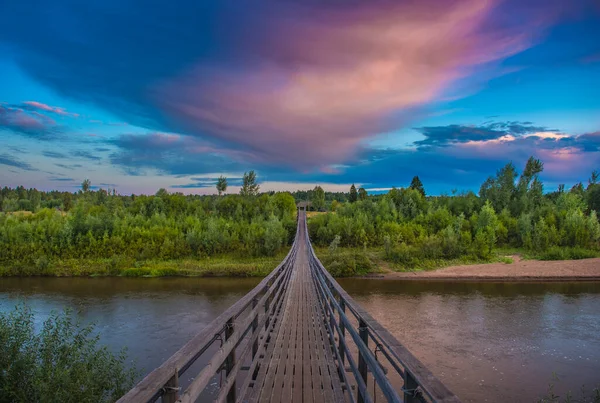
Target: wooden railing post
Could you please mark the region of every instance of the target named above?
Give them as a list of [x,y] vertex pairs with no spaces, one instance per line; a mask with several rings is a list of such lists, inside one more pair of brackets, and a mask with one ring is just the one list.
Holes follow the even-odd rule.
[[161,399],[162,403],[175,403],[179,398],[179,393],[178,370],[176,369],[174,374],[164,386],[164,391]]
[[[256,334],[258,326],[258,313],[255,313],[255,315],[254,319],[252,323],[252,337]],[[254,360],[257,352],[258,350],[258,337],[254,340],[252,348],[252,360]],[[253,310],[256,308],[258,301],[255,297],[252,301],[252,308]]]
[[[360,375],[367,385],[368,368],[367,363],[361,350],[361,348],[358,348],[359,354],[359,359],[358,368]],[[364,344],[364,346],[368,351],[368,328],[366,322],[361,318],[359,321],[359,335]],[[363,403],[364,401],[362,394],[359,391],[358,400],[359,403]]]
[[[225,364],[225,368],[226,374],[228,377],[235,364],[235,347],[229,354],[226,359]],[[232,336],[234,332],[234,326],[233,322],[234,318],[230,318],[226,323],[225,332],[225,341],[229,340]],[[236,396],[236,385],[234,380],[227,396],[227,402],[231,403],[235,402]]]

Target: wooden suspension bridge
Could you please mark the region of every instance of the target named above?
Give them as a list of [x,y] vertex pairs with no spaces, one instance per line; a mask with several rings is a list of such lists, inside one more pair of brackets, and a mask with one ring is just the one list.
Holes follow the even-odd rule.
[[158,368],[154,370],[118,402],[153,402],[161,399],[163,403],[207,401],[226,402],[388,402],[459,402],[458,398],[382,326],[357,304],[329,274],[315,255],[307,231],[305,210],[299,210],[296,237],[289,253],[279,266],[252,290],[217,318]]

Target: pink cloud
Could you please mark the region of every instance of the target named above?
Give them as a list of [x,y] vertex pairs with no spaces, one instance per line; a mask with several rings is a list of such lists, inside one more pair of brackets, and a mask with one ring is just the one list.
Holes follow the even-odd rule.
[[59,107],[50,106],[46,104],[35,101],[26,101],[22,103],[32,108],[33,108],[48,112],[50,112],[63,116],[79,117],[79,114],[67,112],[65,108]]
[[478,66],[499,60],[527,48],[534,41],[534,36],[547,22],[547,15],[531,18],[525,26],[506,17],[491,25],[490,17],[499,1],[461,0],[442,2],[425,0],[417,2],[366,2],[359,6],[325,10],[317,14],[307,6],[294,7],[294,13],[270,23],[271,37],[254,44],[249,38],[248,48],[261,56],[260,60],[234,68],[197,66],[183,75],[163,84],[155,93],[156,99],[170,117],[183,122],[185,130],[211,136],[219,141],[245,146],[257,160],[300,167],[323,167],[350,158],[365,138],[397,127],[408,120],[414,111],[435,99],[455,81],[467,75]]

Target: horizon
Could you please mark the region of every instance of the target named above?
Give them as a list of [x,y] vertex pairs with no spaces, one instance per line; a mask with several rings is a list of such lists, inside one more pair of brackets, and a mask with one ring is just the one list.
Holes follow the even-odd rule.
[[115,189],[121,194],[154,194],[159,189],[187,194],[216,194],[215,183],[220,174],[229,178],[230,193],[237,193],[244,172],[255,169],[262,192],[310,190],[319,185],[326,191],[347,192],[353,182],[373,194],[408,185],[413,176],[419,176],[429,195],[450,194],[453,190],[478,192],[482,182],[511,160],[520,173],[531,154],[546,164],[541,177],[545,193],[586,180],[600,166],[600,60],[600,6],[594,0],[582,0],[569,5],[559,0],[539,0],[374,1],[349,5],[265,1],[240,4],[225,0],[216,4],[184,0],[175,8],[168,4],[93,0],[81,6],[65,0],[33,6],[18,1],[4,6],[0,18],[0,97],[0,186],[35,188],[42,190],[75,191],[86,177],[96,186]]

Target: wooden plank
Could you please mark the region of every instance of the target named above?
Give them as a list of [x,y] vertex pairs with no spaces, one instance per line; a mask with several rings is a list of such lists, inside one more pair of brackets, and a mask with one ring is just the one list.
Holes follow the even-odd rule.
[[[297,275],[295,268],[290,281],[290,292],[288,301],[286,307],[286,315],[282,325],[283,329],[280,333],[281,337],[278,337],[276,351],[276,355],[274,358],[277,368],[275,373],[269,373],[273,378],[272,387],[266,387],[261,394],[261,400],[267,399],[272,402],[283,401],[282,396],[283,386],[286,381],[286,372],[292,329],[291,323],[294,319],[294,308],[297,302],[295,298],[296,290],[295,286]],[[264,385],[271,385],[270,381]]]
[[298,295],[296,323],[295,348],[293,363],[293,388],[291,401],[294,403],[303,401],[303,366],[302,362],[303,358],[303,326],[304,328],[303,318],[304,304],[302,304],[302,299],[304,295],[304,288],[301,281],[298,287]]
[[292,305],[290,307],[291,313],[287,324],[290,328],[290,332],[285,346],[286,355],[283,373],[285,377],[282,381],[281,388],[275,387],[272,393],[272,401],[279,400],[279,401],[289,403],[292,399],[292,390],[293,380],[294,362],[296,351],[296,338],[298,318],[299,297],[300,287],[295,286],[298,280],[296,273],[294,273],[293,286],[290,300]]
[[310,341],[309,333],[310,329],[309,310],[307,303],[307,297],[308,293],[307,286],[307,280],[303,277],[302,282],[303,291],[302,296],[302,308],[303,306],[302,317],[303,326],[302,333],[302,362],[303,384],[302,388],[303,402],[314,402],[312,391],[311,369],[310,360],[310,349],[309,345]]

